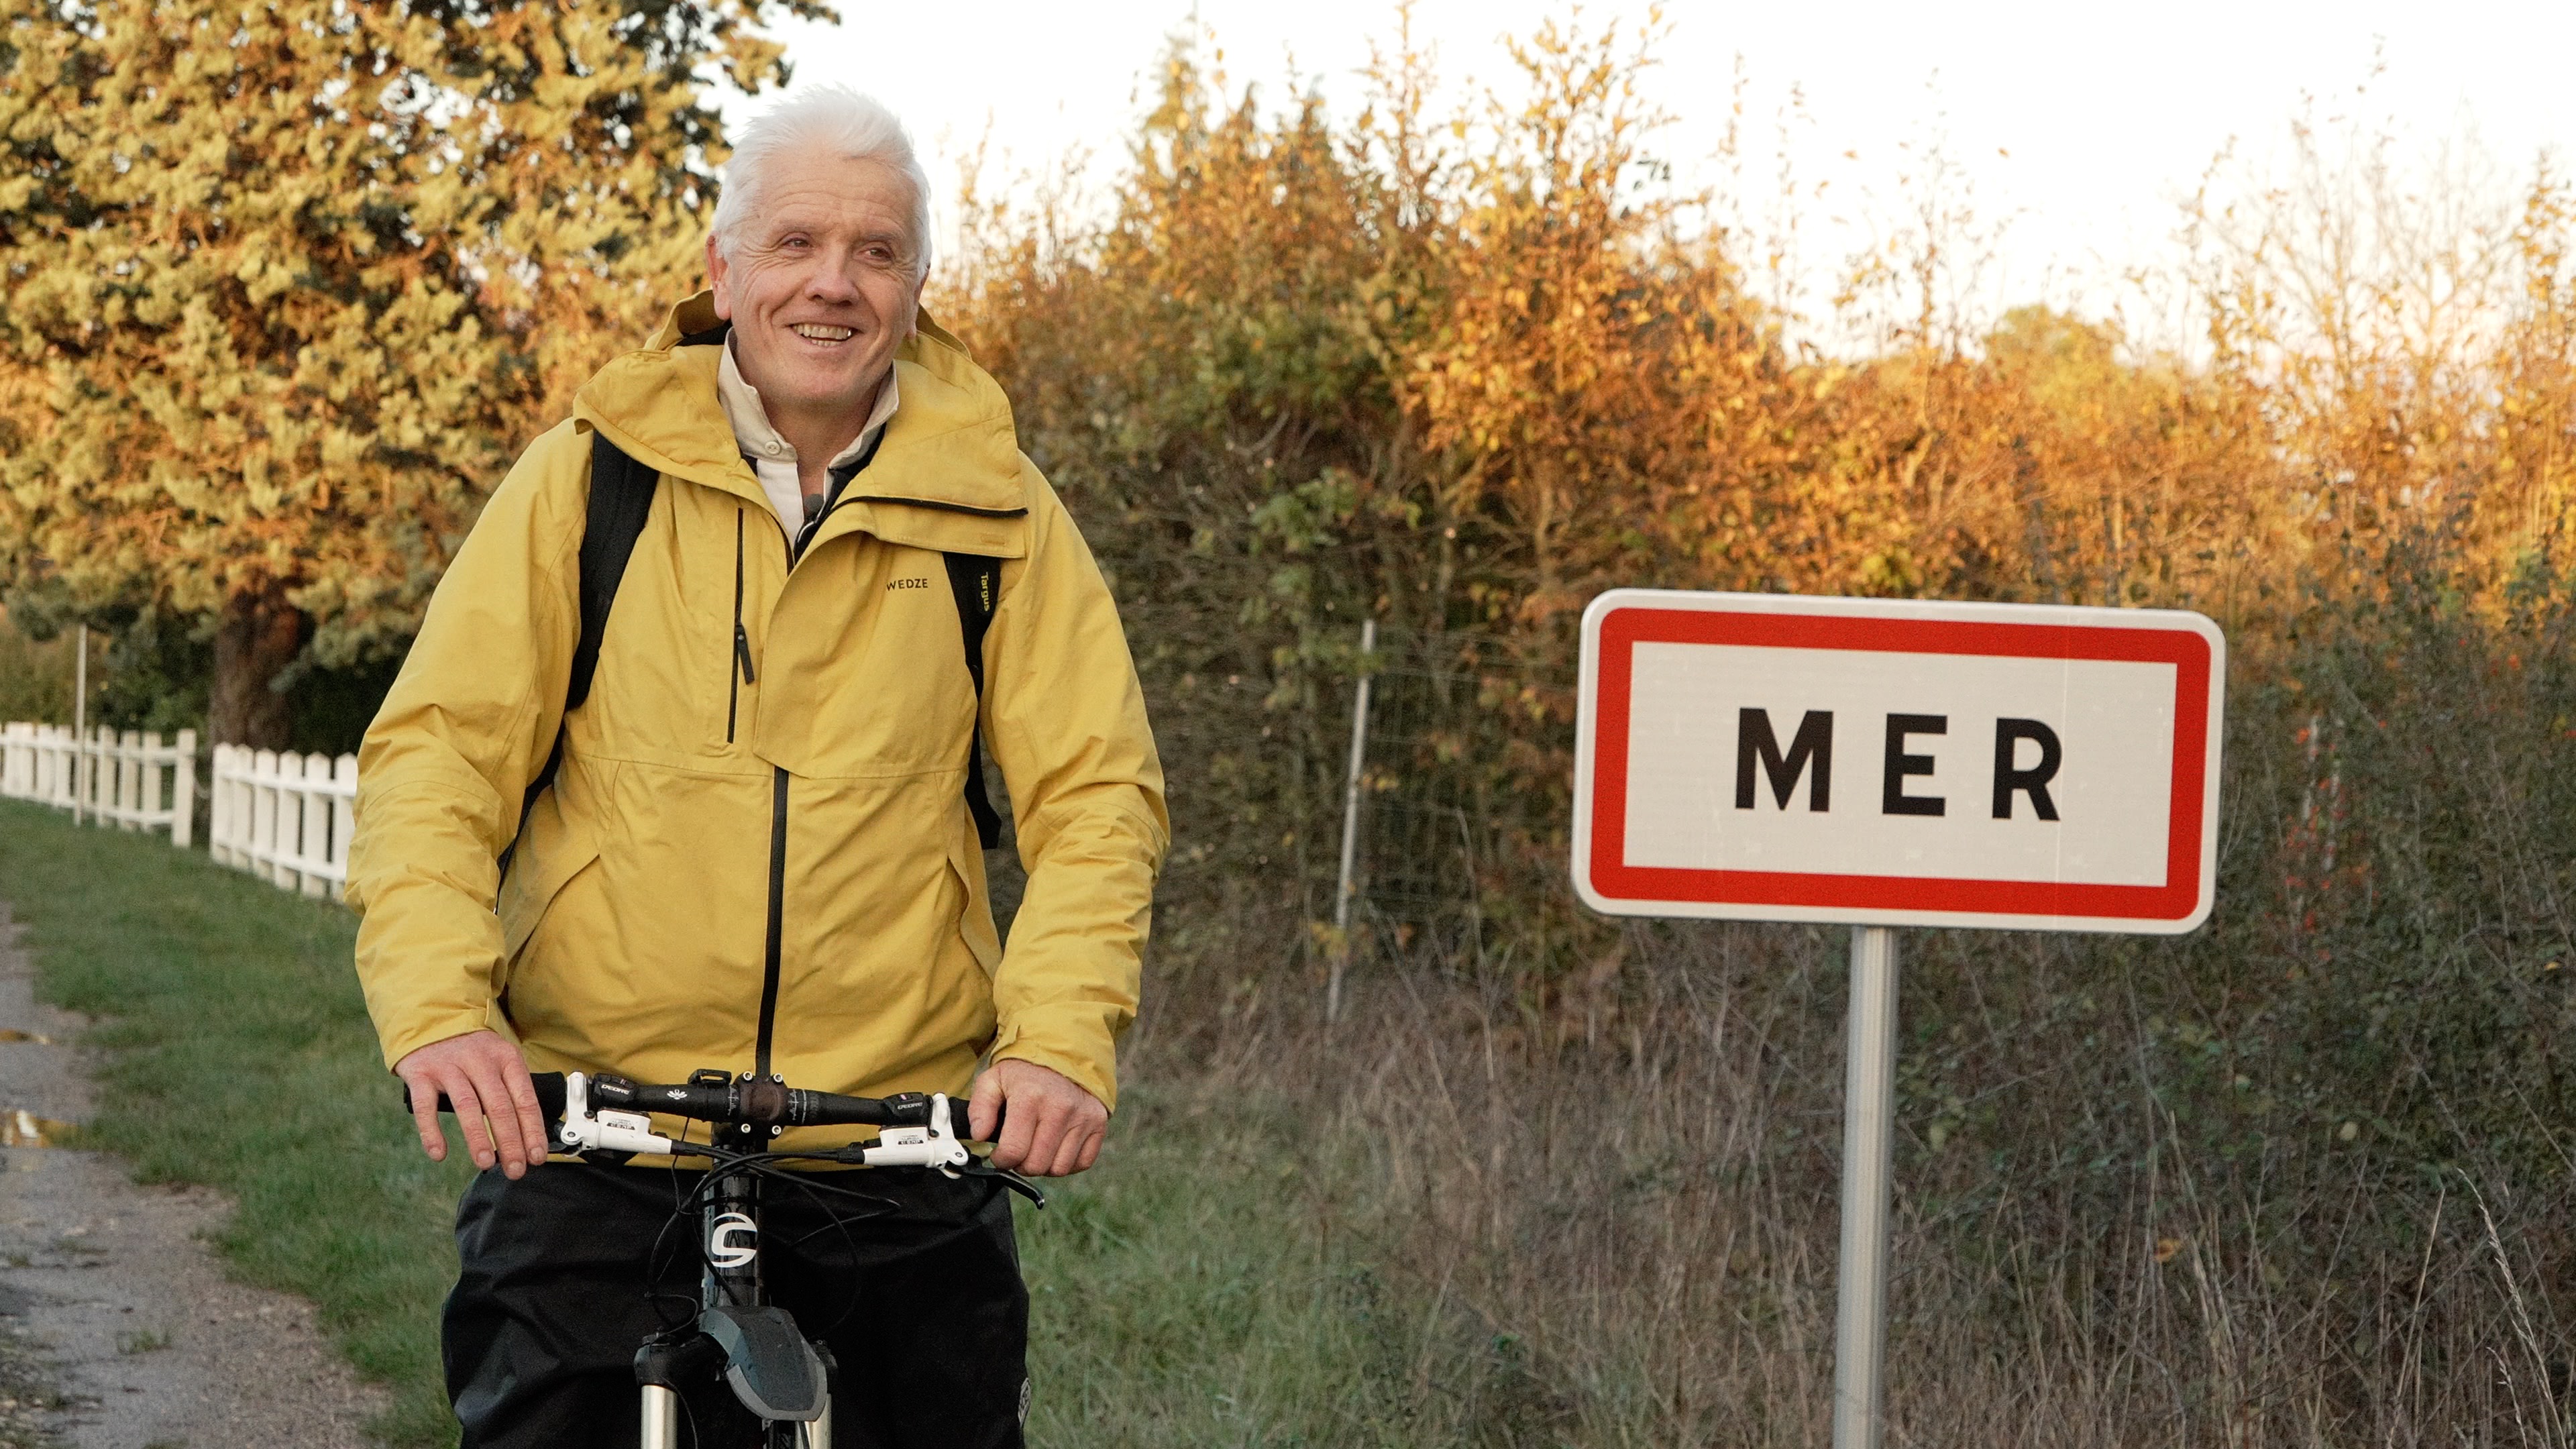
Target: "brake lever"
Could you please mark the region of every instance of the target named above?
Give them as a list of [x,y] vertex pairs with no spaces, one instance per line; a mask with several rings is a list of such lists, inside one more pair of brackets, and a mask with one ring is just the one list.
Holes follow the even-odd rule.
[[1047,1205],[1046,1194],[1031,1181],[1014,1171],[991,1166],[988,1159],[977,1157],[955,1170],[960,1176],[983,1177],[997,1179],[1008,1189],[1030,1200],[1036,1208],[1043,1210]]
[[671,1139],[652,1132],[650,1117],[638,1112],[612,1110],[591,1111],[587,1076],[575,1071],[566,1075],[566,1102],[562,1121],[553,1135],[586,1158],[595,1153],[672,1156],[676,1145]]

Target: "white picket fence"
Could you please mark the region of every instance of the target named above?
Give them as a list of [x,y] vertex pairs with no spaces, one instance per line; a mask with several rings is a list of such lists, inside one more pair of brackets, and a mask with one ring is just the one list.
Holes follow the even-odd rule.
[[214,860],[246,870],[287,890],[315,896],[336,895],[345,883],[357,777],[356,756],[302,755],[218,744],[214,749],[208,840]]
[[[345,882],[356,785],[357,757],[270,751],[215,744],[206,798],[206,843],[213,859],[305,895],[336,896]],[[0,797],[29,800],[74,813],[76,818],[133,830],[164,830],[178,849],[193,845],[198,792],[197,732],[187,729],[166,745],[158,733],[116,732],[103,727],[78,737],[70,727],[17,722],[0,726]]]
[[196,731],[181,730],[173,743],[165,744],[158,732],[115,731],[102,726],[82,736],[69,727],[15,722],[0,727],[0,797],[30,800],[74,813],[76,817],[129,830],[165,830],[176,847],[187,848],[192,842],[197,769]]

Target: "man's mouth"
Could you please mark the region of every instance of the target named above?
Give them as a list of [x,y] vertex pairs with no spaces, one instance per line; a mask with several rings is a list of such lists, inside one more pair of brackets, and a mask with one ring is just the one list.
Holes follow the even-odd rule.
[[854,329],[826,324],[814,323],[793,324],[791,329],[798,335],[809,340],[824,342],[836,342],[845,341],[854,336]]

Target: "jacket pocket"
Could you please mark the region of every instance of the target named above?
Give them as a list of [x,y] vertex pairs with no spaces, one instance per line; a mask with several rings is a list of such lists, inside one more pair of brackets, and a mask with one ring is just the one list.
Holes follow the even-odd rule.
[[496,997],[502,993],[529,940],[558,896],[573,879],[600,860],[600,851],[595,833],[586,822],[570,818],[558,803],[558,789],[550,789],[539,801],[523,840],[523,847],[503,888],[499,909],[504,929],[502,980],[493,983]]
[[957,932],[989,980],[997,970],[1003,952],[986,891],[980,854],[972,858],[966,857],[961,846],[952,844],[947,856],[947,864],[959,887],[962,901],[957,920]]

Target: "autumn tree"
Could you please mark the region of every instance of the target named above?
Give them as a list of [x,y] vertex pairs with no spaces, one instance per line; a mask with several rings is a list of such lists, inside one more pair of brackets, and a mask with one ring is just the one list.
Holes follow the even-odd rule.
[[572,386],[692,278],[723,144],[704,77],[718,71],[745,91],[786,79],[780,49],[749,28],[786,14],[829,16],[816,0],[597,0],[560,4],[462,0],[93,0],[0,2],[0,232],[9,299],[0,321],[0,588],[49,590],[77,611],[150,608],[203,620],[214,634],[214,737],[281,745],[288,718],[276,683],[293,664],[343,665],[407,638],[448,556],[518,444],[564,409]]

